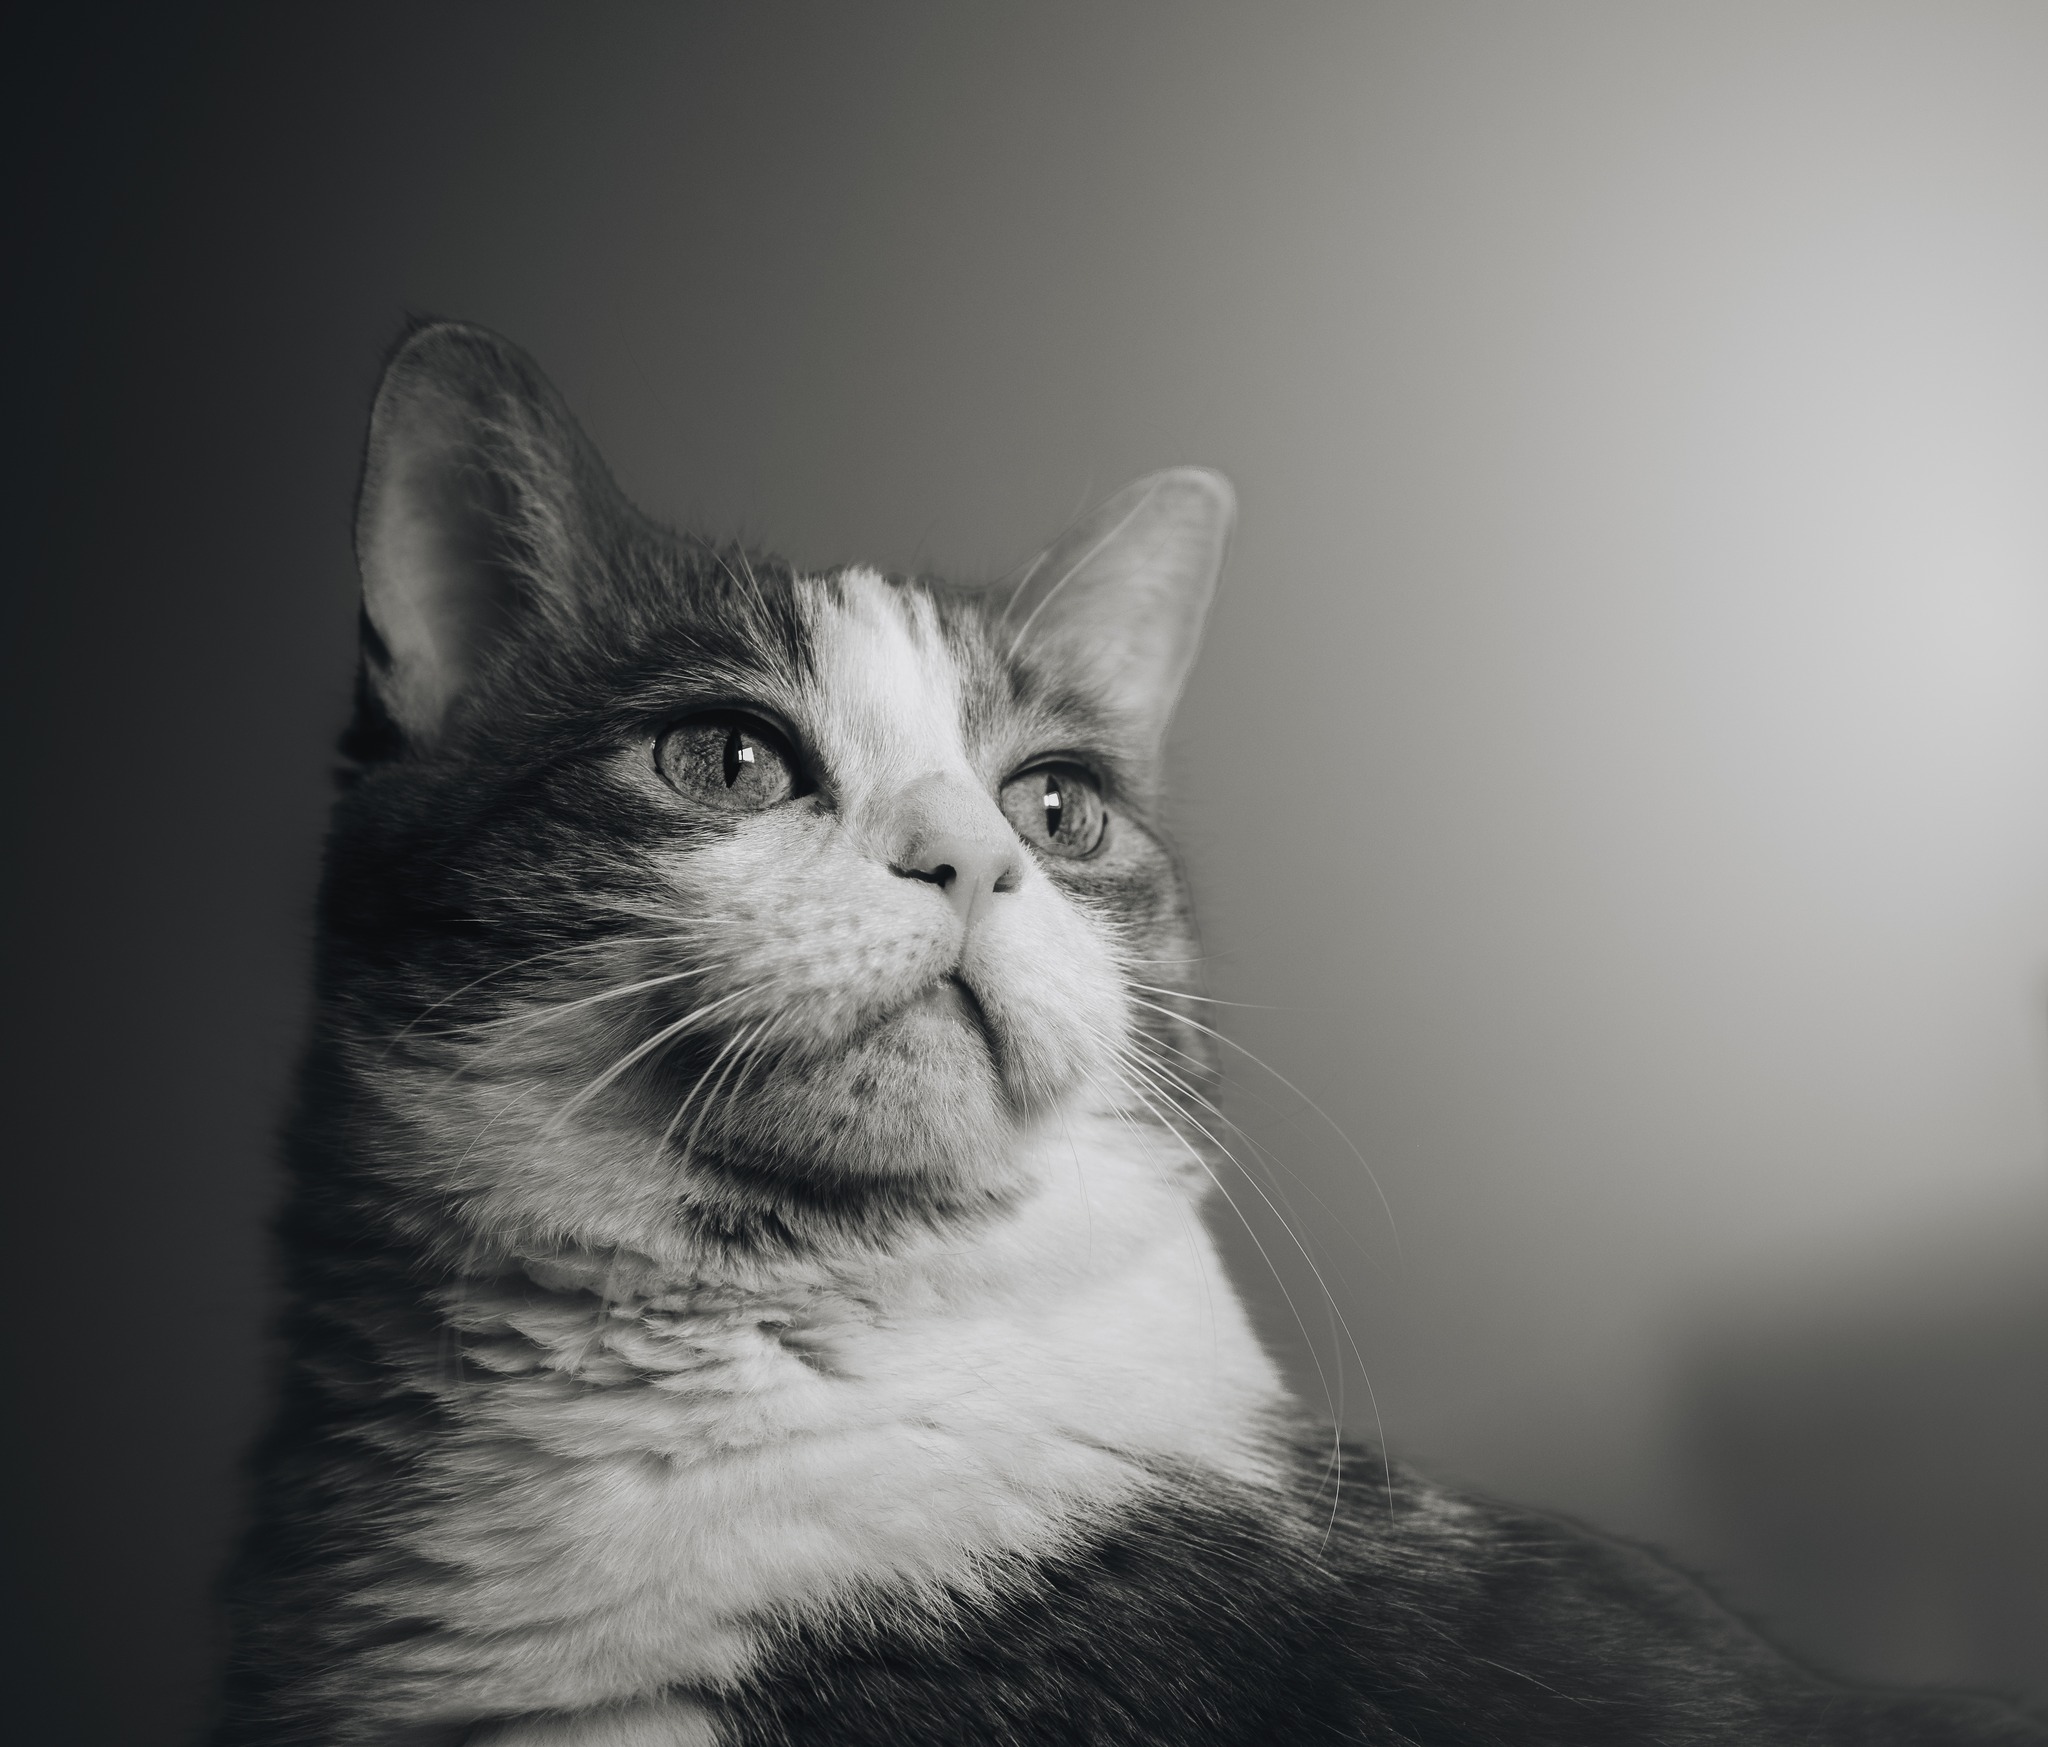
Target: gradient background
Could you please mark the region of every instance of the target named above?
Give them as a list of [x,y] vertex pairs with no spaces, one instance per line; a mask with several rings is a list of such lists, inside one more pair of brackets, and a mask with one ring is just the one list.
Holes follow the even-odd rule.
[[1852,1673],[2048,1690],[2048,10],[2036,4],[956,4],[370,5],[64,13],[15,65],[16,299],[9,630],[13,925],[8,1370],[32,1665],[47,1740],[171,1743],[197,1715],[211,1651],[206,1589],[233,1521],[236,1454],[261,1413],[270,1139],[296,1045],[327,768],[354,660],[349,495],[377,360],[409,311],[476,318],[532,349],[647,506],[797,558],[999,573],[1129,476],[1184,460],[1223,467],[1241,488],[1242,532],[1177,735],[1180,814],[1229,1033],[1321,1104],[1368,1158],[1386,1197],[1293,1093],[1243,1063],[1233,1106],[1299,1209],[1300,1250],[1242,1184],[1259,1240],[1230,1239],[1244,1284],[1307,1391],[1444,1472],[1665,1544],[1795,1645]]

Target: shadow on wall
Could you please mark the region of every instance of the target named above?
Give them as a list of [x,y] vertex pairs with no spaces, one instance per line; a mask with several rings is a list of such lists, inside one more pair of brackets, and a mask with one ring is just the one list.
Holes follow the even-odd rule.
[[[1975,1274],[1932,1271],[1922,1250],[1791,1302],[1755,1306],[1699,1341],[1680,1379],[1680,1448],[1685,1480],[1722,1592],[1781,1642],[1846,1677],[1881,1683],[1943,1683],[1999,1691],[2048,1708],[2048,1233],[2034,1232],[2030,1243],[2000,1245],[2001,1260]],[[1971,1451],[1968,1474],[1958,1474],[1951,1451]]]

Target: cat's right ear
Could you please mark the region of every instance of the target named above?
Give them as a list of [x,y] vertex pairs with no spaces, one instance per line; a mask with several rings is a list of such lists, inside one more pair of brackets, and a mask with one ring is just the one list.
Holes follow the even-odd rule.
[[601,502],[616,500],[616,488],[553,388],[523,352],[487,330],[457,323],[431,323],[411,331],[388,360],[372,411],[355,522],[355,544],[362,582],[362,654],[357,723],[349,747],[361,758],[431,748],[455,704],[503,655],[506,643],[520,630],[568,615],[579,559],[591,549],[586,524]]

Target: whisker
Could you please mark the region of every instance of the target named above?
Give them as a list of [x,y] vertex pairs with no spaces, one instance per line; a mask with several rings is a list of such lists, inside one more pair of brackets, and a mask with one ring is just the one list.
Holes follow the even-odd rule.
[[753,987],[736,991],[688,1012],[629,1050],[561,1106],[541,1131],[544,1136],[557,1130],[574,1111],[615,1081],[637,1062],[722,1008],[760,992]]
[[[1308,1196],[1330,1223],[1370,1264],[1374,1259],[1371,1250],[1353,1229],[1350,1221],[1334,1207],[1311,1184],[1248,1132],[1202,1089],[1166,1064],[1141,1054],[1140,1058],[1172,1083],[1186,1097],[1241,1138],[1254,1151],[1271,1174],[1284,1174],[1300,1191]],[[1139,1034],[1133,1047],[1165,1049],[1198,1068],[1206,1068],[1207,1063],[1149,1034]],[[1265,1108],[1291,1127],[1298,1127],[1291,1115],[1249,1088],[1239,1086],[1239,1092]]]
[[[1208,1269],[1205,1265],[1200,1223],[1185,1202],[1177,1202],[1183,1231],[1188,1241],[1191,1259],[1195,1264],[1195,1274],[1201,1285],[1207,1316],[1212,1335],[1212,1355],[1220,1354],[1220,1331],[1216,1316],[1214,1295]],[[1137,1123],[1127,1112],[1112,1105],[1109,1113],[1134,1134],[1140,1133]],[[1075,1154],[1078,1179],[1086,1207],[1086,1177]],[[1091,1208],[1090,1240],[1092,1244],[1092,1212]],[[1100,1090],[1100,1081],[1090,1077]],[[1062,1124],[1065,1129],[1065,1116],[1063,1111]],[[1069,1132],[1070,1150],[1073,1141]]]
[[589,1007],[704,975],[727,966],[714,963],[645,978],[636,982],[606,989],[593,994],[519,1013],[449,1029],[431,1035],[449,1036],[511,1028],[512,1034]]
[[[1120,1072],[1120,1082],[1197,1161],[1245,1225],[1248,1233],[1259,1248],[1289,1304],[1291,1312],[1295,1308],[1283,1277],[1266,1252],[1263,1245],[1224,1184],[1216,1176],[1212,1168],[1172,1125],[1171,1121],[1132,1081]],[[1096,1031],[1097,1041],[1102,1044],[1117,1068],[1138,1075],[1170,1108],[1174,1105],[1171,1095],[1127,1049],[1119,1047],[1115,1040]],[[1334,1299],[1314,1260],[1288,1216],[1272,1203],[1249,1172],[1245,1172],[1245,1180],[1262,1198],[1290,1239],[1303,1254],[1328,1305],[1334,1306]],[[1201,1123],[1183,1112],[1183,1118],[1209,1141],[1225,1157],[1238,1164],[1241,1171],[1245,1168],[1227,1145]],[[1321,1364],[1305,1325],[1296,1311],[1297,1323],[1310,1349],[1312,1359],[1321,1374]],[[1328,1393],[1327,1379],[1325,1379],[1326,1397]],[[1352,1348],[1356,1356],[1355,1341]]]
[[711,1075],[732,1045],[730,1038],[715,1054],[679,1102],[664,1127],[650,1156],[650,1166],[659,1165],[683,1118]]
[[672,936],[614,936],[599,940],[581,942],[547,950],[493,969],[433,1001],[388,1040],[383,1056],[388,1057],[390,1051],[435,1011],[488,982],[547,959],[582,952],[591,952],[622,945],[661,943]]
[[519,1084],[508,1096],[501,1100],[488,1118],[483,1122],[453,1164],[457,1172],[464,1166],[495,1125],[528,1097],[541,1089],[537,1082],[527,1081]]
[[1277,1011],[1277,1009],[1266,1005],[1222,1000],[1168,987],[1150,985],[1130,979],[1125,979],[1128,987],[1146,992],[1217,1007],[1257,1011]]
[[[1333,1527],[1341,1495],[1342,1476],[1341,1459],[1341,1423],[1334,1394],[1319,1352],[1282,1273],[1254,1227],[1214,1169],[1143,1093],[1126,1079],[1124,1085],[1154,1116],[1162,1127],[1180,1143],[1222,1196],[1259,1252],[1281,1293],[1316,1370],[1331,1414],[1333,1429],[1333,1458],[1336,1463],[1337,1493],[1333,1496],[1331,1522]],[[1335,1303],[1327,1286],[1297,1234],[1283,1218],[1280,1223],[1302,1253],[1324,1294],[1327,1306]],[[1208,1139],[1227,1157],[1231,1156],[1227,1147],[1203,1131]],[[1390,1511],[1392,1504],[1391,1476],[1389,1467],[1388,1484]],[[1326,1526],[1325,1545],[1330,1530]]]
[[740,1061],[753,1041],[768,1029],[773,1019],[763,1019],[745,1033],[737,1034],[719,1053],[721,1058],[731,1051],[731,1057],[705,1099],[678,1161],[678,1170],[686,1169],[695,1149],[711,1110],[735,1065]]
[[[1300,1253],[1315,1280],[1331,1320],[1333,1341],[1341,1329],[1343,1346],[1347,1346],[1365,1384],[1382,1455],[1390,1515],[1394,1507],[1390,1460],[1386,1456],[1383,1422],[1369,1374],[1355,1336],[1341,1312],[1319,1264],[1296,1227],[1292,1208],[1277,1205],[1224,1140],[1184,1109],[1181,1117],[1242,1172],[1248,1185],[1258,1195]],[[1239,1133],[1264,1161],[1264,1149],[1178,1074],[1157,1072],[1139,1053],[1135,1044],[1124,1044],[1092,1027],[1087,1028],[1121,1069],[1150,1085],[1170,1105],[1174,1104],[1169,1089],[1173,1084],[1185,1089],[1188,1096],[1216,1113],[1220,1120]],[[1196,1156],[1248,1233],[1276,1280],[1308,1347],[1334,1418],[1341,1427],[1342,1367],[1340,1353],[1338,1367],[1339,1385],[1334,1396],[1315,1345],[1277,1267],[1240,1208],[1213,1170]],[[1172,1127],[1128,1077],[1123,1083],[1168,1127]],[[1334,1455],[1341,1486],[1341,1446]],[[1273,1186],[1286,1199],[1277,1182]]]
[[1242,1055],[1303,1101],[1343,1143],[1363,1170],[1388,1218],[1397,1253],[1401,1250],[1398,1228],[1391,1206],[1377,1177],[1362,1152],[1343,1129],[1309,1095],[1255,1054],[1214,1028],[1153,1002],[1134,998],[1134,1004],[1154,1011],[1203,1033]]
[[[1324,1298],[1326,1308],[1335,1329],[1342,1331],[1344,1345],[1348,1347],[1367,1389],[1370,1408],[1374,1418],[1376,1437],[1382,1456],[1390,1520],[1394,1507],[1390,1460],[1386,1453],[1384,1426],[1367,1367],[1353,1331],[1337,1307],[1337,1300],[1312,1252],[1295,1227],[1288,1212],[1283,1212],[1225,1143],[1198,1121],[1188,1116],[1189,1123],[1244,1173],[1245,1180],[1265,1204],[1300,1253]],[[1335,1420],[1341,1429],[1342,1371],[1341,1354],[1338,1355],[1337,1371],[1340,1379],[1335,1400],[1330,1400],[1331,1392],[1328,1380],[1307,1330],[1303,1325],[1301,1330],[1305,1342],[1309,1344],[1312,1361],[1316,1366]],[[1278,1270],[1239,1209],[1211,1170],[1209,1174],[1236,1212],[1278,1280]],[[1297,1325],[1301,1326],[1300,1316],[1282,1282],[1283,1295],[1288,1297],[1289,1309],[1296,1316]],[[1341,1487],[1341,1441],[1337,1453],[1339,1483]],[[1142,1072],[1137,1063],[1126,1060],[1124,1065]],[[1333,1497],[1331,1525],[1334,1526],[1336,1503]]]

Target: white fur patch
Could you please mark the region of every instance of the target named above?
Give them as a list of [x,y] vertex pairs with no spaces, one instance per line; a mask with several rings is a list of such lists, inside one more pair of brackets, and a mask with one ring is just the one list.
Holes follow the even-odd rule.
[[840,577],[841,606],[812,616],[812,642],[818,677],[809,701],[834,754],[833,772],[839,805],[850,817],[873,816],[876,803],[929,772],[957,775],[979,786],[981,778],[968,761],[960,730],[959,675],[928,596],[893,586],[871,571],[855,569]]
[[382,1604],[440,1618],[444,1631],[371,1653],[380,1681],[448,1708],[568,1708],[622,1701],[677,1683],[726,1684],[746,1671],[769,1617],[855,1607],[884,1590],[943,1609],[947,1592],[975,1594],[1012,1560],[1042,1558],[1158,1483],[1160,1469],[1196,1467],[1260,1487],[1276,1481],[1257,1430],[1280,1391],[1158,1137],[1140,1143],[1112,1117],[1074,1115],[1039,1137],[1043,1191],[973,1242],[926,1239],[896,1257],[665,1283],[653,1269],[567,1256],[533,1268],[532,1290],[468,1295],[448,1307],[471,1357],[460,1374],[426,1376],[467,1431],[429,1458],[452,1499],[405,1538],[447,1576],[397,1583]]

